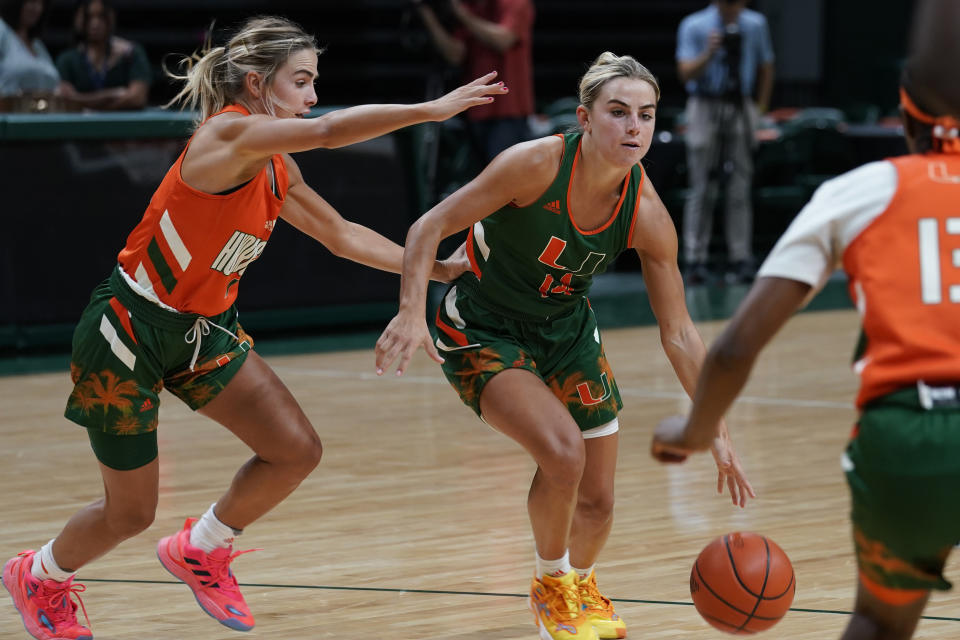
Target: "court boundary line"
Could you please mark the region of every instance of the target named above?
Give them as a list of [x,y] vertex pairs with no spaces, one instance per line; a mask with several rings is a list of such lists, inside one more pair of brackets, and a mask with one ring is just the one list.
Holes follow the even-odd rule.
[[[407,593],[431,595],[449,595],[528,598],[527,594],[427,589],[412,589],[381,587],[273,584],[267,583],[239,583],[241,587],[261,588],[351,591],[391,593]],[[98,578],[85,578],[80,580],[84,583],[89,582],[119,584],[138,584],[183,585],[181,581],[164,580],[115,579]],[[609,598],[615,602],[642,604],[655,604],[675,606],[693,606],[692,602],[623,598]],[[852,611],[791,607],[788,611],[795,612],[818,613],[837,615],[852,615]],[[921,620],[931,620],[960,622],[960,618],[923,615]]]

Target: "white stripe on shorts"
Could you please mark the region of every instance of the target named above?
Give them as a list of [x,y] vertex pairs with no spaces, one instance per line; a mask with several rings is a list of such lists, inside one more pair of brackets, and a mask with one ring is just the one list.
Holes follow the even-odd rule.
[[100,327],[100,331],[109,344],[112,352],[132,371],[134,369],[136,358],[135,354],[122,342],[115,328],[104,314],[101,318]]

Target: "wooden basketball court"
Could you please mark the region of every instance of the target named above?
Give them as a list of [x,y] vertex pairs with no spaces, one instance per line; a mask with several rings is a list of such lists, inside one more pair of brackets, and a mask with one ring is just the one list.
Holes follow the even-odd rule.
[[[245,637],[270,639],[315,638],[530,640],[538,637],[525,604],[534,553],[524,504],[534,465],[516,444],[485,426],[460,402],[436,366],[420,353],[404,377],[375,377],[371,350],[267,358],[303,405],[323,438],[326,453],[320,467],[287,501],[240,537],[238,548],[264,548],[237,560],[234,567],[259,625]],[[778,542],[794,562],[798,585],[792,612],[763,637],[802,640],[839,638],[852,605],[855,576],[848,521],[848,495],[839,460],[854,417],[852,402],[856,381],[847,364],[859,330],[855,311],[798,314],[765,353],[744,395],[730,416],[732,434],[759,497],[743,511],[715,492],[716,474],[709,454],[677,467],[658,466],[647,454],[652,428],[661,417],[683,411],[688,404],[661,350],[656,327],[606,330],[606,350],[624,397],[615,526],[598,568],[601,589],[612,598],[635,639],[717,639],[727,637],[701,620],[691,604],[688,573],[699,550],[714,537],[733,530],[756,530]],[[225,430],[189,410],[165,392],[161,414],[161,496],[156,522],[149,530],[83,570],[79,579],[89,587],[84,599],[97,640],[136,638],[162,640],[239,638],[201,612],[188,589],[166,573],[155,559],[155,541],[179,528],[186,516],[198,516],[218,497],[249,452]],[[67,372],[0,378],[0,554],[4,558],[49,540],[76,509],[103,495],[97,467],[82,430],[61,417],[71,382]],[[960,637],[960,596],[935,593],[916,638]],[[0,591],[0,639],[28,638],[6,594]],[[723,324],[700,324],[708,343]],[[947,573],[960,576],[955,558]]]

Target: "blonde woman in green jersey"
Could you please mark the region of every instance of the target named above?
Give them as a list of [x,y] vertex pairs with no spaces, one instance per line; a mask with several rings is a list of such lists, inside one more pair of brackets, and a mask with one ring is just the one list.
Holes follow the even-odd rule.
[[[593,274],[602,272],[623,250],[637,250],[665,352],[686,392],[691,395],[706,351],[686,308],[682,280],[677,263],[677,235],[669,215],[639,163],[651,145],[660,90],[654,77],[633,58],[606,52],[595,61],[580,82],[579,131],[518,144],[503,152],[475,179],[422,216],[410,229],[405,252],[399,311],[376,344],[376,367],[379,375],[399,358],[398,376],[420,345],[439,364],[464,401],[488,423],[524,447],[538,464],[527,502],[537,551],[537,565],[530,600],[541,639],[582,640],[625,637],[627,627],[597,588],[593,567],[611,529],[621,401],[586,296]],[[424,320],[428,274],[441,239],[469,227],[467,249],[473,269],[453,283],[438,311],[436,346]],[[712,447],[719,471],[718,490],[726,483],[734,503],[742,506],[753,492],[722,423]]]

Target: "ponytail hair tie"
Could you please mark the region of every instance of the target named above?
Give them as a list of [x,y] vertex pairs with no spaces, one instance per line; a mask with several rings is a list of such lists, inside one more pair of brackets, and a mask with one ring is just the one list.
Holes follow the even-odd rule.
[[901,85],[900,90],[901,105],[906,113],[921,123],[932,126],[933,150],[942,153],[955,153],[960,154],[960,122],[952,116],[932,116],[921,109],[911,98],[905,88]]

